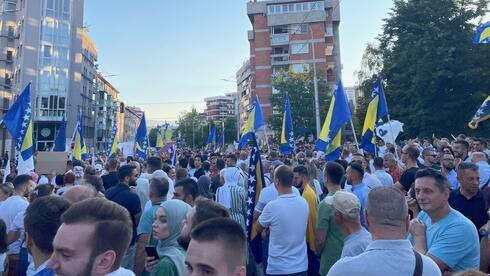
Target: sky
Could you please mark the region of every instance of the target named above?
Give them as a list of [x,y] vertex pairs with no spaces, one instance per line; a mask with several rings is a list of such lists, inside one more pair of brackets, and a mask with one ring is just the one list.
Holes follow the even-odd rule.
[[[119,0],[85,0],[84,21],[98,50],[99,71],[120,91],[120,97],[127,105],[140,106],[146,113],[146,117],[150,124],[166,121],[176,121],[181,112],[190,111],[193,106],[200,110],[204,108],[204,98],[236,91],[235,74],[249,55],[249,45],[246,32],[252,28],[246,12],[246,0],[152,0],[139,1]],[[344,86],[353,86],[355,82],[354,72],[360,68],[362,54],[368,42],[374,42],[392,5],[392,0],[341,0],[340,45]]]

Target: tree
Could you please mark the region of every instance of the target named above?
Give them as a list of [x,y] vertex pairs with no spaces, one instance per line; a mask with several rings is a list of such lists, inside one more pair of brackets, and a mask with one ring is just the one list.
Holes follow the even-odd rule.
[[202,116],[201,117],[194,106],[191,111],[182,113],[179,117],[178,122],[178,126],[176,131],[180,136],[180,140],[186,145],[191,147],[194,146],[197,148],[201,148],[205,145],[207,138],[209,134],[209,125]]
[[232,141],[236,141],[237,137],[236,138],[237,129],[236,131],[237,122],[235,117],[227,117],[224,123],[225,133],[225,144],[229,144],[234,142]]
[[[486,61],[490,60],[490,47],[486,45],[472,45],[472,38],[475,28],[474,22],[478,22],[485,14],[489,0],[395,0],[390,16],[385,21],[382,34],[378,37],[379,43],[375,57],[381,60],[380,74],[384,80],[387,99],[391,117],[404,123],[405,137],[440,135],[446,136],[462,132],[469,132],[467,123],[487,94],[490,86],[490,72]],[[490,131],[486,131],[487,136]]]
[[[268,123],[277,134],[280,134],[282,127],[282,123],[284,111],[285,97],[287,92],[290,99],[291,113],[296,136],[303,123],[306,128],[316,134],[315,107],[315,103],[313,77],[313,72],[303,73],[295,73],[291,71],[281,71],[273,77],[273,86],[278,92],[273,94],[270,99],[274,112]],[[333,87],[329,87],[323,73],[319,70],[318,74],[318,83],[320,114],[321,127],[326,116]],[[279,135],[275,135],[277,140]]]

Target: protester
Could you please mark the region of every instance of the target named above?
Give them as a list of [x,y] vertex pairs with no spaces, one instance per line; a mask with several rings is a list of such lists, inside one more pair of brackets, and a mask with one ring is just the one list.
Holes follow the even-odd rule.
[[347,182],[351,184],[352,188],[351,187],[351,192],[356,195],[359,200],[361,209],[360,210],[360,221],[363,226],[366,227],[364,216],[364,212],[365,204],[369,190],[366,184],[362,182],[363,180],[364,171],[363,167],[359,164],[353,161],[349,166],[346,171],[346,178]]
[[366,230],[360,223],[360,206],[359,199],[351,193],[340,191],[328,199],[327,203],[331,204],[334,210],[334,222],[341,227],[345,237],[341,257],[349,257],[356,256],[363,253],[368,244],[372,241],[371,235]]
[[0,219],[0,275],[3,275],[7,268],[7,252],[6,254],[7,248],[7,232],[6,225],[4,221]]
[[468,154],[469,152],[469,146],[470,146],[468,142],[464,140],[457,140],[453,142],[452,149],[454,153],[454,157],[457,159],[458,163],[461,162],[470,162],[471,160]]
[[394,182],[392,176],[385,171],[384,168],[384,162],[383,158],[379,157],[375,157],[377,158],[374,158],[373,165],[375,169],[374,173],[373,173],[380,182],[385,186],[392,186]]
[[194,205],[194,202],[198,196],[198,189],[196,181],[190,178],[186,178],[184,179],[179,181],[175,183],[174,190],[173,199],[178,199],[183,201],[192,206]]
[[239,169],[234,167],[229,167],[224,169],[220,173],[222,186],[217,189],[216,194],[216,202],[220,203],[229,211],[231,219],[235,220],[238,223],[245,229],[246,205],[245,192],[243,188],[238,185],[241,177]]
[[64,193],[63,193],[62,197],[66,200],[71,204],[90,198],[98,197],[100,195],[99,194],[92,185],[80,185],[79,186],[75,186],[70,189]]
[[0,206],[11,196],[12,196],[14,191],[14,187],[12,183],[8,182],[5,182],[7,183],[0,184]]
[[210,191],[213,195],[216,194],[217,189],[221,186],[220,176],[219,172],[225,168],[226,166],[225,162],[224,160],[220,158],[216,158],[215,165],[216,163],[217,174],[215,175],[210,176],[211,178]]
[[410,222],[410,239],[413,244],[414,249],[420,253],[428,256],[433,259],[443,273],[447,271],[452,271],[456,272],[471,269],[477,269],[479,266],[480,251],[477,231],[472,222],[457,211],[451,208],[448,202],[450,190],[448,180],[441,173],[431,169],[423,169],[418,171],[415,177],[415,186],[416,198],[422,210],[417,217]]
[[102,176],[103,184],[106,191],[110,188],[118,184],[119,181],[117,172],[119,165],[119,161],[115,158],[111,158],[106,165],[107,171],[108,169],[108,173]]
[[404,171],[401,167],[397,162],[394,155],[391,153],[387,153],[383,156],[384,166],[387,171],[393,179],[394,183],[398,182],[400,178]]
[[324,172],[325,187],[328,192],[327,197],[321,201],[318,207],[316,231],[315,235],[317,254],[321,255],[320,264],[320,275],[326,275],[334,263],[340,258],[343,246],[344,235],[341,228],[336,224],[334,223],[333,208],[332,204],[330,203],[330,198],[334,196],[337,192],[341,191],[340,183],[344,175],[344,169],[340,164],[333,162],[328,162],[325,167]]
[[452,153],[448,152],[449,153],[443,153],[442,156],[441,169],[441,173],[447,178],[451,185],[451,189],[454,190],[458,189],[460,184],[459,183],[457,179],[457,174],[455,170],[455,159]]
[[119,183],[106,191],[106,198],[117,203],[127,209],[131,217],[133,228],[133,233],[129,248],[122,262],[122,267],[132,270],[134,265],[135,243],[137,226],[139,222],[141,214],[141,206],[139,198],[135,193],[131,192],[129,186],[135,186],[137,175],[138,173],[136,167],[131,165],[124,165],[119,168],[118,173]]
[[436,170],[440,170],[442,168],[436,163],[436,159],[437,155],[431,147],[429,147],[422,150],[422,156],[424,163],[424,167],[427,168],[432,168]]
[[54,275],[54,272],[47,267],[48,261],[53,252],[53,240],[57,231],[61,224],[61,215],[69,208],[70,204],[69,202],[59,197],[53,196],[45,196],[36,200],[27,208],[24,220],[26,239],[26,244],[29,251],[32,256],[33,260],[29,266],[27,274],[38,275]]
[[[307,275],[308,265],[306,238],[305,234],[308,223],[308,204],[304,198],[294,194],[292,190],[293,180],[293,172],[291,168],[285,165],[281,165],[275,170],[274,177],[274,184],[277,189],[279,197],[275,200],[268,203],[264,208],[258,219],[258,228],[259,232],[269,227],[270,235],[267,264],[267,274],[288,274]],[[288,229],[287,233],[284,229]]]
[[488,158],[483,152],[473,152],[472,157],[472,162],[478,166],[479,168],[480,176],[480,180],[479,187],[482,189],[490,185],[490,167],[489,163]]
[[413,251],[411,244],[406,240],[407,230],[409,226],[408,211],[407,205],[401,192],[391,187],[382,186],[374,189],[369,193],[366,204],[365,217],[373,238],[373,242],[368,245],[364,253],[353,257],[346,257],[339,260],[330,270],[328,276],[345,275],[363,275],[367,276],[374,275],[421,275],[425,276],[442,275],[437,266],[430,258]]
[[121,267],[121,263],[127,249],[131,241],[132,222],[129,212],[123,207],[113,202],[100,198],[94,198],[81,201],[72,205],[61,217],[62,224],[58,230],[53,241],[53,253],[48,263],[48,267],[54,270],[57,275],[116,275],[127,276],[134,275],[134,273]]
[[63,187],[62,187],[57,190],[57,194],[59,195],[63,195],[62,194],[70,189],[75,186],[75,182],[76,178],[74,173],[69,171],[70,172],[65,173],[65,174],[63,177]]
[[197,179],[199,179],[200,176],[205,175],[205,171],[203,167],[202,166],[202,157],[200,156],[195,156],[194,159],[194,165],[195,171],[192,176],[196,178]]
[[211,199],[214,196],[208,191],[210,190],[211,180],[209,176],[205,175],[203,175],[198,179],[197,183],[199,195],[200,196]]
[[404,172],[401,176],[399,181],[394,184],[394,188],[395,187],[407,193],[415,181],[415,175],[419,168],[417,161],[420,153],[419,149],[414,145],[407,145],[403,147],[401,154],[401,160],[405,165],[406,170]]

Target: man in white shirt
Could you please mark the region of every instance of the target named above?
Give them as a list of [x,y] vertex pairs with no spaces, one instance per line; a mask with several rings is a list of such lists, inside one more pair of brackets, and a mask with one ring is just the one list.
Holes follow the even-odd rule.
[[286,275],[290,274],[299,275],[307,275],[308,265],[306,241],[306,232],[309,210],[307,202],[300,196],[294,194],[292,190],[293,178],[293,169],[283,164],[275,170],[274,179],[274,183],[280,196],[266,205],[258,219],[258,230],[259,232],[268,227],[270,231],[269,252],[266,271],[267,275]]
[[[15,219],[19,214],[25,212],[29,204],[26,198],[32,191],[36,184],[35,183],[30,175],[19,175],[13,180],[14,188],[13,195],[6,200],[4,202],[0,207],[0,218],[5,222],[8,233],[13,228]],[[9,265],[7,269],[7,275],[13,275],[8,272],[10,271],[15,271],[19,258],[20,249],[22,241],[21,234],[16,231],[11,231],[7,237],[7,243],[9,244],[7,252]]]
[[387,186],[392,186],[393,184],[393,179],[391,175],[387,173],[384,169],[384,162],[383,158],[379,157],[375,157],[373,163],[373,167],[374,165],[375,170],[374,174],[381,183],[382,185]]

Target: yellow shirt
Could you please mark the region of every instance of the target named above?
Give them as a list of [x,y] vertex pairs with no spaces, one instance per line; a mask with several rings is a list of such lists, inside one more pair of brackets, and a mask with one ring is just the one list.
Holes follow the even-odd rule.
[[316,252],[315,235],[315,231],[317,216],[318,201],[315,193],[308,183],[303,191],[302,197],[307,201],[309,209],[308,223],[307,227],[306,236],[306,240],[308,244],[311,251]]

